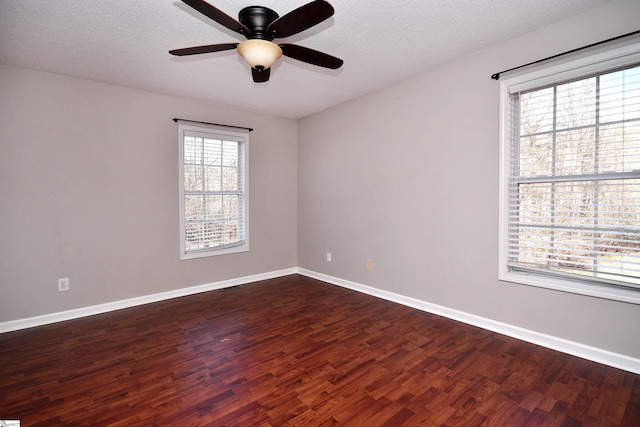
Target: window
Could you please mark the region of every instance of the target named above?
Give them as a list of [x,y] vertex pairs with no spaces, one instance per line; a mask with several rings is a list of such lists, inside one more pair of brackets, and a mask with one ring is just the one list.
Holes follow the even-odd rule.
[[500,279],[515,282],[631,302],[640,303],[640,45],[634,45],[506,80],[501,83],[502,103]]
[[212,128],[190,126],[179,124],[180,155],[180,223],[181,259],[185,259],[245,251],[249,250],[247,223],[248,192],[246,188],[247,178],[247,167],[248,135],[244,133],[234,132]]

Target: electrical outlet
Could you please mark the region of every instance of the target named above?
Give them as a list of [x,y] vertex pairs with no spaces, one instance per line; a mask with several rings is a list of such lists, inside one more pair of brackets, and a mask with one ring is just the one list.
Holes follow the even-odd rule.
[[331,262],[332,260],[332,256],[330,252],[327,252],[326,257],[327,262]]
[[372,260],[368,259],[370,260],[367,260],[366,267],[367,270],[370,271],[372,270]]
[[58,279],[58,290],[62,292],[63,291],[68,291],[69,289],[69,278],[61,278],[63,279]]

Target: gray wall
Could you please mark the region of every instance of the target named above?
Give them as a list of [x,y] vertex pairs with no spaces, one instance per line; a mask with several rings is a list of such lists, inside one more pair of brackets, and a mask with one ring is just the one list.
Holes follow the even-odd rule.
[[[611,3],[601,9],[515,40],[492,47],[372,94],[300,120],[298,130],[298,263],[299,267],[554,336],[639,358],[640,306],[498,281],[499,93],[499,83],[489,78],[494,72],[638,29],[640,2]],[[373,259],[373,271],[366,271],[366,259]],[[326,252],[332,252],[332,262],[326,262]]]
[[[296,266],[296,121],[226,109],[199,102],[59,76],[2,66],[0,74],[0,322],[51,313],[273,271]],[[178,135],[174,117],[233,124],[256,128],[250,135],[249,169],[250,211],[250,252],[179,262],[178,195]],[[57,292],[57,278],[70,277],[70,292]]]

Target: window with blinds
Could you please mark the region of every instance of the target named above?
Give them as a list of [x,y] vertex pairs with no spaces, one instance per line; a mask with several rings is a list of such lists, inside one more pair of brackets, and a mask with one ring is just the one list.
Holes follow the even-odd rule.
[[[562,80],[541,86],[510,89],[507,94],[508,113],[503,146],[505,191],[503,203],[503,227],[501,268],[510,278],[519,277],[526,283],[553,286],[557,279],[570,284],[564,289],[580,292],[580,287],[593,290],[588,294],[597,295],[592,286],[622,289],[640,296],[640,62]],[[629,298],[640,303],[640,297]]]
[[180,125],[180,142],[181,258],[183,259],[243,251],[248,250],[246,210],[247,203],[246,180],[246,148],[248,135],[239,133],[222,132],[211,129]]

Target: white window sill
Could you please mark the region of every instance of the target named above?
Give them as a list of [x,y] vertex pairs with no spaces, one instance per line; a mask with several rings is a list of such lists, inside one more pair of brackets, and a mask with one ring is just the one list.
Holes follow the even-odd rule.
[[248,252],[249,248],[248,244],[244,244],[223,249],[218,249],[204,250],[196,251],[188,253],[182,253],[179,260],[185,260],[216,256],[238,253],[244,252]]
[[611,300],[625,302],[635,304],[640,304],[640,291],[629,289],[618,288],[611,286],[595,284],[593,283],[576,281],[538,275],[531,273],[511,271],[502,271],[499,275],[499,280],[549,289]]

